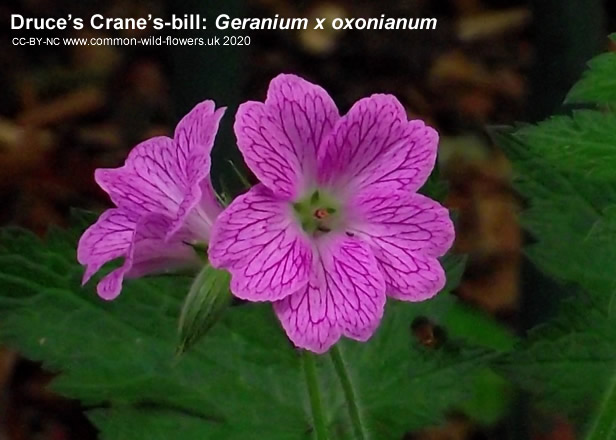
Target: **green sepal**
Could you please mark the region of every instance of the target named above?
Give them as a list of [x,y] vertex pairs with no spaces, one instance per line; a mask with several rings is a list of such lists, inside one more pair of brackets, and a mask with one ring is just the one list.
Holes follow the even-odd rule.
[[220,319],[231,302],[232,296],[229,289],[230,276],[228,272],[206,265],[196,277],[183,304],[179,322],[179,343],[176,354],[181,355],[189,349],[207,333]]

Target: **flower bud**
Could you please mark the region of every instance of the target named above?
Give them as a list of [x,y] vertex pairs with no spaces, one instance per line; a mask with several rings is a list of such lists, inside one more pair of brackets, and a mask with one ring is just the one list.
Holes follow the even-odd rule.
[[177,355],[182,354],[190,348],[215,325],[231,302],[232,296],[229,289],[230,276],[228,272],[206,265],[196,277],[184,302],[181,313],[179,324],[179,345],[177,349]]

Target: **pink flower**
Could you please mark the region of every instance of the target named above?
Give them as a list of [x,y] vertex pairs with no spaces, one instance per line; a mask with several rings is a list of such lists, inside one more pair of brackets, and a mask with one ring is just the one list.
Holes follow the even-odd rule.
[[124,258],[123,264],[103,278],[97,286],[98,295],[107,300],[114,299],[121,292],[123,277],[133,278],[156,272],[199,265],[201,261],[191,245],[208,242],[213,222],[222,209],[217,200],[209,178],[210,164],[210,153],[224,108],[216,109],[213,101],[204,101],[198,105],[178,123],[173,139],[164,136],[152,138],[141,143],[132,150],[123,166],[115,169],[97,169],[95,175],[96,182],[109,194],[116,207],[105,211],[94,225],[88,228],[80,239],[78,247],[78,261],[87,267],[83,279],[84,283],[106,263],[117,258]]
[[322,88],[293,75],[280,75],[271,81],[265,102],[246,102],[238,109],[234,129],[245,161],[261,182],[234,201],[218,218],[213,228],[208,257],[213,266],[227,269],[232,275],[231,290],[237,297],[251,301],[271,301],[285,331],[296,346],[319,353],[324,352],[342,336],[365,341],[374,333],[383,315],[386,295],[405,301],[420,301],[433,297],[445,284],[445,275],[438,260],[451,246],[455,231],[446,209],[434,201],[416,193],[432,171],[435,162],[438,139],[437,132],[418,120],[409,121],[401,104],[392,95],[375,95],[358,101],[345,116],[340,117],[334,102]]

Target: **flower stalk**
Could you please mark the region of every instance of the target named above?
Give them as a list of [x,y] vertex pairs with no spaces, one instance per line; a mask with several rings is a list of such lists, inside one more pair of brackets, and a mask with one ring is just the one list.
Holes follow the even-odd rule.
[[306,383],[309,396],[313,420],[313,424],[316,437],[317,440],[328,440],[328,434],[320,393],[316,366],[315,355],[308,351],[303,349],[302,354],[302,360]]
[[337,344],[330,349],[330,355],[334,365],[335,370],[342,387],[354,432],[355,438],[357,440],[367,440],[359,407],[353,385],[340,350]]

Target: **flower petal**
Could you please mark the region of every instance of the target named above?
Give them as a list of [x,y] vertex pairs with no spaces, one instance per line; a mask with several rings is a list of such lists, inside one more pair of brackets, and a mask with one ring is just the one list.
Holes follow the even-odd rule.
[[173,168],[180,180],[181,186],[186,188],[199,182],[209,174],[211,165],[210,155],[221,118],[227,108],[220,108],[216,111],[214,102],[209,99],[196,105],[178,124],[175,131],[174,138],[176,144],[175,153],[176,162]]
[[[180,224],[180,230],[185,229],[191,232],[191,241],[195,240],[205,243],[209,242],[212,228],[217,216],[222,212],[223,208],[209,178],[202,180],[199,186],[199,191],[200,199],[193,209],[189,213],[186,217],[184,222]],[[170,237],[174,230],[170,230],[167,236]]]
[[342,335],[361,341],[369,339],[376,329],[382,317],[386,298],[385,293],[385,282],[374,256],[368,245],[355,238],[328,235],[321,238],[318,243],[319,257],[315,262],[308,285],[303,289],[280,301],[274,303],[275,310],[288,336],[296,346],[318,353],[326,352]]
[[252,301],[274,301],[285,297],[306,285],[312,261],[312,246],[295,218],[290,204],[277,198],[263,184],[258,184],[232,202],[217,219],[213,229],[208,251],[209,260],[214,267],[227,269],[232,275],[231,290],[237,297]]
[[414,302],[424,301],[431,298],[444,288],[446,281],[446,276],[440,263],[436,258],[417,253],[401,250],[392,246],[374,247],[374,252],[387,283],[387,295],[398,300]]
[[175,161],[174,155],[175,143],[167,137],[155,137],[138,144],[129,154],[123,167],[111,169],[96,169],[95,174],[95,179],[99,186],[108,193],[116,206],[139,216],[154,212],[173,216],[177,210],[182,198],[182,192],[177,184],[177,175],[171,170]]
[[247,102],[241,105],[238,110],[234,127],[239,147],[247,164],[263,184],[276,194],[282,197],[291,198],[301,193],[305,187],[314,183],[317,151],[322,140],[328,135],[339,116],[335,103],[322,88],[294,75],[281,74],[271,81],[265,103]]
[[320,183],[340,188],[345,188],[348,193],[356,192],[368,187],[372,188],[383,187],[414,192],[425,183],[435,164],[438,140],[438,133],[419,120],[408,121],[404,108],[393,95],[373,95],[355,103],[348,113],[339,120],[326,142],[320,150],[318,159]]
[[[215,109],[214,101],[205,101],[199,104],[180,121],[175,132],[175,139],[176,147],[174,151],[177,159],[176,165],[173,170],[179,179],[179,185],[183,196],[172,224],[167,232],[168,239],[181,228],[196,206],[204,201],[208,204],[212,200],[211,193],[202,194],[203,182],[209,183],[209,175],[211,164],[210,153],[212,149],[221,118],[225,112],[225,108]],[[194,235],[201,236],[207,234],[215,217],[204,219],[208,225],[193,230]],[[212,190],[211,185],[205,187],[206,191]],[[201,213],[207,215],[205,211]]]
[[174,220],[167,233],[169,237],[181,228],[186,218],[201,199],[201,181],[207,178],[210,168],[210,153],[224,109],[214,110],[214,102],[206,101],[198,105],[180,121],[176,129],[175,140],[165,137],[156,137],[143,142],[132,149],[123,167],[112,169],[98,169],[95,173],[96,182],[106,191],[117,206],[140,216],[157,212]]
[[134,217],[118,209],[112,209],[105,212],[94,225],[89,228],[80,239],[78,250],[78,259],[81,264],[87,264],[87,269],[84,275],[84,283],[107,262],[120,257],[125,257],[123,264],[101,279],[97,287],[98,295],[107,300],[112,300],[118,296],[122,288],[122,283],[125,276],[133,278],[153,273],[199,265],[199,260],[193,249],[180,239],[181,233],[177,235],[178,241],[164,242],[165,235],[171,224],[171,220],[161,215],[153,214],[135,221]]
[[182,268],[197,268],[203,264],[191,245],[195,240],[191,231],[185,228],[181,229],[173,236],[173,240],[165,240],[165,234],[172,224],[172,220],[162,215],[153,214],[139,220],[137,225],[133,242],[131,267],[126,273],[128,277],[133,278],[140,277],[147,274],[169,272]]
[[131,245],[137,220],[136,216],[118,209],[109,209],[102,214],[97,221],[86,230],[79,240],[77,252],[77,258],[79,263],[86,266],[86,270],[83,277],[84,284],[106,263],[120,257],[125,256]]
[[388,192],[365,190],[351,200],[349,207],[352,219],[349,230],[369,240],[373,245],[384,248],[396,248],[408,252],[418,252],[433,257],[439,257],[445,254],[452,245],[455,236],[454,227],[449,215],[448,210],[437,202],[420,194],[397,191]]

